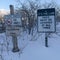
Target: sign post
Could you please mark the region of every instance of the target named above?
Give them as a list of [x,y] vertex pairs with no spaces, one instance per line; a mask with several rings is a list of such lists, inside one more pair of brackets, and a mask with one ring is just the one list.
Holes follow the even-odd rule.
[[12,34],[12,37],[13,47],[12,51],[15,52],[19,51],[18,45],[17,38],[16,34]]
[[21,21],[20,15],[8,15],[4,17],[6,18],[5,19],[6,31],[6,35],[8,36],[12,36],[13,47],[12,51],[14,52],[18,52],[19,50],[18,45],[17,36],[21,35],[20,34]]
[[45,46],[48,47],[48,35],[47,37],[48,33],[45,33]]
[[56,27],[55,24],[56,26],[55,21],[55,8],[50,8],[48,9],[38,9],[37,12],[37,19],[38,17],[37,25],[38,29],[37,27],[37,31],[41,33],[45,33],[45,46],[48,47],[48,39],[47,35],[48,33],[52,33],[56,31]]

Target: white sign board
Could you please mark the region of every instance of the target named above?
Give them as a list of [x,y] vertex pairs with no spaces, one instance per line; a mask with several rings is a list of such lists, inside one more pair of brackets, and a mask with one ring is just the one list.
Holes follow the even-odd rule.
[[6,35],[8,36],[12,36],[10,35],[16,34],[17,36],[20,35],[20,27],[12,26],[7,26],[6,29]]
[[15,18],[13,19],[12,20],[12,25],[19,25],[20,27],[21,23],[21,18]]
[[[21,18],[19,17],[15,17],[14,15],[10,16],[12,15],[7,15],[5,18],[6,31],[6,35],[10,36],[14,34],[19,35],[20,35],[20,31],[21,23]],[[6,17],[7,17],[7,18],[6,19]]]
[[56,28],[55,30],[55,9],[53,8],[49,9],[42,9],[37,11],[38,23],[38,32],[55,32]]

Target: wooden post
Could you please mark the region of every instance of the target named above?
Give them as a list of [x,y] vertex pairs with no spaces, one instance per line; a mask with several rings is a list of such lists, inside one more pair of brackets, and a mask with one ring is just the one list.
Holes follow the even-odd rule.
[[18,52],[19,50],[18,45],[17,38],[16,34],[13,34],[12,37],[13,47],[12,51],[14,52]]
[[12,5],[10,5],[10,14],[13,15],[14,15],[14,6]]

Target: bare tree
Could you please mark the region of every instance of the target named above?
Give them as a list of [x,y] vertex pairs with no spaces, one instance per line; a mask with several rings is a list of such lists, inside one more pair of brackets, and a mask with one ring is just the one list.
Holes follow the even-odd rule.
[[[26,0],[26,4],[25,2],[23,3],[22,4],[21,0],[16,0],[19,2],[20,6],[20,8],[19,9],[22,16],[25,15],[23,16],[27,17],[27,20],[24,19],[24,23],[22,25],[25,27],[27,24],[29,31],[29,35],[32,29],[37,23],[36,20],[37,22],[37,9],[41,9],[42,7],[45,8],[55,8],[55,12],[56,16],[55,17],[58,22],[60,19],[60,9],[57,4],[57,3],[53,1],[55,0],[50,0],[52,1],[48,3],[46,2],[43,4],[39,4],[40,2],[39,0],[38,1],[36,0],[34,1],[30,0]],[[28,23],[25,22],[28,20]],[[39,2],[39,3],[38,3],[38,2]]]
[[[27,6],[24,2],[23,4],[20,0],[17,1],[21,4],[20,11],[21,15],[23,15],[28,18],[28,22],[26,23],[27,27],[28,27],[29,33],[29,35],[32,29],[36,24],[37,16],[37,10],[39,6],[37,3],[37,1],[25,0],[28,2]],[[25,18],[24,21],[26,21]],[[29,25],[27,25],[27,24],[28,24]],[[24,24],[24,26],[25,26],[25,25]]]

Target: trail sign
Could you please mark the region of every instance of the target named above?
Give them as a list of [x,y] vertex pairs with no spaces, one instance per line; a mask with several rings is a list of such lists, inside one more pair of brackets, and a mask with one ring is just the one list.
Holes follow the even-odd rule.
[[38,24],[38,29],[37,27],[39,33],[40,32],[55,32],[56,28],[55,27],[55,9],[54,8],[51,8],[47,9],[39,9],[37,10],[37,14],[38,22],[37,20]]
[[5,21],[6,31],[6,35],[11,36],[14,34],[16,34],[18,36],[20,33],[20,28],[22,24],[21,23],[21,18],[19,14],[16,14],[12,15],[7,15],[4,17]]

